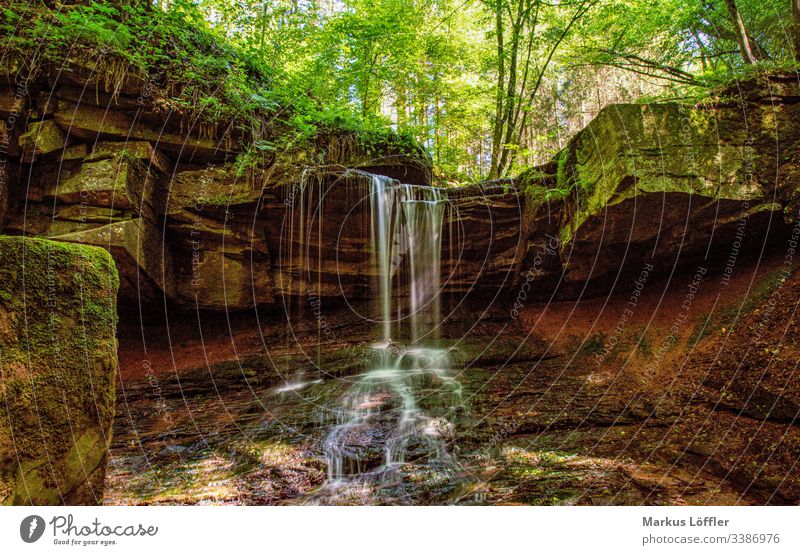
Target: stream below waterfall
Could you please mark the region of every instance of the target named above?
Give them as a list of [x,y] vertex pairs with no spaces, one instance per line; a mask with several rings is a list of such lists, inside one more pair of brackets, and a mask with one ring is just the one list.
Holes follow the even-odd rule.
[[[301,305],[311,299],[314,310],[287,304],[290,334],[282,314],[270,322],[247,323],[196,339],[162,339],[163,329],[154,329],[147,357],[160,357],[181,370],[125,380],[117,389],[118,407],[106,484],[106,504],[703,504],[760,503],[765,499],[759,489],[737,483],[725,466],[735,444],[721,440],[747,417],[717,411],[709,418],[709,402],[688,402],[627,365],[611,372],[597,366],[590,342],[562,333],[564,324],[553,325],[556,334],[546,337],[531,333],[532,324],[510,319],[508,308],[498,303],[454,310],[442,295],[443,252],[450,205],[442,191],[371,175],[362,203],[366,205],[363,245],[351,251],[370,256],[368,281],[376,301],[328,315],[318,307],[317,292],[327,286],[313,269],[336,236],[323,238],[323,194],[310,186],[299,191],[290,215],[288,257],[291,268],[279,277]],[[577,320],[571,333],[581,333],[597,311],[565,301],[562,312]],[[120,334],[120,350],[138,365],[143,355],[134,342],[138,331]],[[668,295],[678,307],[685,293],[677,289]],[[616,307],[623,311],[629,298],[622,296]]]
[[[454,439],[452,415],[464,409],[461,389],[447,349],[439,347],[441,250],[442,226],[446,201],[436,188],[401,184],[378,175],[371,175],[370,201],[372,265],[375,269],[380,319],[376,331],[380,339],[370,346],[368,370],[358,376],[343,397],[334,422],[323,443],[327,465],[327,480],[317,495],[350,496],[353,489],[396,487],[403,465],[427,465],[442,473],[458,474],[458,463],[452,448]],[[370,455],[377,451],[383,455],[379,458]]]

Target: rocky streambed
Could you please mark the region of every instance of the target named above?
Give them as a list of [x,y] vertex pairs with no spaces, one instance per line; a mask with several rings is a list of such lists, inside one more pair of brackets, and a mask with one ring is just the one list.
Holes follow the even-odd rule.
[[[128,396],[117,418],[106,492],[106,503],[145,504],[201,503],[296,504],[326,502],[363,504],[400,503],[415,504],[486,503],[567,504],[714,503],[757,502],[757,494],[744,492],[695,460],[703,453],[686,453],[676,421],[682,410],[676,400],[631,396],[630,383],[607,384],[592,377],[578,361],[565,367],[563,355],[544,360],[513,361],[506,364],[479,358],[458,374],[465,401],[465,408],[435,407],[432,413],[451,425],[449,442],[459,464],[440,469],[425,448],[415,455],[413,447],[405,464],[390,476],[371,479],[337,492],[325,491],[326,467],[323,445],[338,399],[346,393],[349,379],[315,379],[289,389],[280,386],[246,385],[181,395],[178,381],[162,385],[164,406],[160,409],[149,394]],[[367,452],[364,472],[380,465],[380,439],[368,434],[363,439]],[[692,420],[684,420],[679,428],[689,426]]]
[[[529,306],[528,318],[540,318],[544,309],[552,327],[561,310],[572,310],[559,339],[531,333],[527,319],[511,326],[499,311],[476,325],[452,321],[453,336],[441,339],[441,347],[450,350],[461,395],[459,404],[446,404],[433,383],[414,391],[454,459],[445,463],[423,445],[410,445],[405,461],[388,470],[381,466],[381,425],[364,430],[361,474],[342,488],[330,488],[324,444],[342,399],[365,369],[362,354],[372,337],[369,324],[348,327],[348,342],[318,349],[311,333],[284,348],[281,355],[254,354],[181,371],[124,378],[118,389],[118,407],[106,486],[106,504],[791,504],[800,500],[800,487],[791,470],[797,458],[800,436],[794,423],[749,413],[707,379],[707,352],[717,349],[730,307],[711,310],[712,324],[692,319],[677,347],[653,373],[653,346],[664,334],[661,327],[633,328],[602,366],[597,364],[607,334],[578,334],[594,306]],[[751,294],[747,310],[757,317],[774,291],[774,278],[758,273],[763,292]],[[625,297],[606,299],[605,329],[613,329],[615,312],[625,306]],[[645,292],[643,302],[670,296],[681,287]]]

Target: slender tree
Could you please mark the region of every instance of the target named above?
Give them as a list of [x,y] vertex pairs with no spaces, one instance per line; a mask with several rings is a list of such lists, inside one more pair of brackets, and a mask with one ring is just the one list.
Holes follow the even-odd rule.
[[[736,37],[737,42],[743,59],[746,64],[754,64],[757,60],[751,45],[751,41],[737,6],[735,0],[726,0],[726,4]],[[795,3],[797,0],[793,0]]]
[[490,178],[503,177],[512,166],[517,154],[537,96],[560,48],[564,45],[574,26],[585,17],[590,10],[600,0],[584,0],[554,4],[540,0],[495,0],[487,5],[494,11],[497,48],[497,68],[496,101],[492,138],[492,154]]
[[795,60],[800,62],[800,0],[790,0],[791,2],[793,37],[793,41]]

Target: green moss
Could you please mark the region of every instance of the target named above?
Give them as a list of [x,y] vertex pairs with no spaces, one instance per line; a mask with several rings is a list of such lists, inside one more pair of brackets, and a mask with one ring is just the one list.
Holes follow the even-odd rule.
[[647,327],[641,327],[637,334],[638,336],[638,341],[637,348],[639,352],[642,356],[646,358],[650,358],[653,352],[651,343],[650,338],[647,334]]
[[[0,312],[7,315],[0,339],[3,370],[3,388],[7,403],[0,412],[0,444],[14,429],[14,447],[22,464],[17,467],[14,492],[0,502],[61,502],[60,495],[69,492],[100,464],[113,419],[116,372],[116,296],[119,283],[115,266],[109,254],[102,248],[17,237],[0,237],[0,257],[4,261],[0,271]],[[34,485],[27,493],[21,489],[22,479]],[[38,472],[36,466],[47,463],[48,472]]]
[[607,339],[606,333],[601,332],[597,332],[588,337],[583,343],[582,348],[588,352],[595,354],[599,354],[603,352]]
[[38,460],[36,461],[26,461],[19,466],[14,481],[14,495],[6,500],[6,504],[21,505],[35,504],[46,505],[58,505],[61,501],[58,490],[47,486],[45,476],[42,472],[42,467],[46,467],[46,460]]
[[76,476],[81,476],[96,468],[101,462],[105,453],[105,443],[100,433],[95,429],[89,429],[82,434],[73,444],[65,459],[65,466],[68,474]]
[[565,190],[568,188],[567,179],[567,163],[569,156],[569,149],[566,148],[561,150],[557,156],[557,164],[556,183],[558,189]]
[[192,2],[171,2],[169,9],[151,8],[140,2],[107,3],[95,2],[70,6],[64,10],[52,10],[41,4],[15,1],[0,11],[0,31],[6,39],[2,47],[3,59],[36,60],[36,65],[27,68],[26,80],[33,81],[40,67],[50,64],[65,70],[92,73],[107,92],[117,94],[126,82],[147,83],[148,89],[140,94],[161,111],[182,115],[201,136],[216,140],[218,134],[236,132],[235,141],[250,146],[239,162],[244,169],[271,164],[276,155],[293,157],[297,151],[319,149],[324,154],[328,135],[351,135],[360,149],[367,154],[401,153],[417,155],[427,160],[428,156],[411,133],[393,131],[386,120],[377,116],[365,117],[347,107],[325,106],[307,94],[306,83],[296,82],[280,67],[274,67],[264,57],[236,44],[206,21],[200,9]]

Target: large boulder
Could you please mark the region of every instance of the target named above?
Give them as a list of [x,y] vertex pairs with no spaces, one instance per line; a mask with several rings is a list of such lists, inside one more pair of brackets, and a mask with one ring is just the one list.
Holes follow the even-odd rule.
[[523,174],[520,183],[542,208],[546,199],[557,198],[562,208],[558,220],[558,256],[564,271],[562,292],[571,295],[606,292],[620,280],[640,272],[643,263],[652,263],[657,272],[736,257],[740,253],[764,247],[787,233],[786,221],[796,217],[786,209],[796,199],[797,151],[800,144],[800,108],[794,99],[800,95],[795,84],[776,76],[746,85],[747,95],[715,104],[687,105],[675,103],[607,106],[586,128],[577,134],[551,164]]
[[114,413],[116,372],[116,301],[118,280],[112,259],[103,249],[81,245],[71,245],[43,240],[5,237],[0,239],[0,360],[3,403],[0,407],[0,502],[7,504],[97,504],[102,501],[105,469]]

